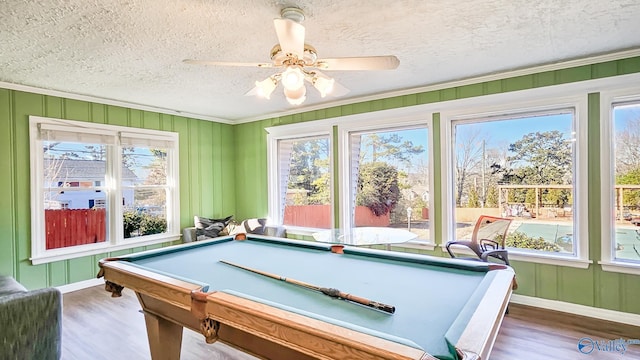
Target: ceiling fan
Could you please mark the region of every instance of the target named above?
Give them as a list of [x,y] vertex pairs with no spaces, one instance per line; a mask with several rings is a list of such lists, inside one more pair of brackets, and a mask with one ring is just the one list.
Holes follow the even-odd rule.
[[269,99],[280,81],[283,85],[285,97],[292,106],[302,104],[306,98],[306,88],[304,82],[308,81],[317,89],[323,98],[330,93],[341,92],[336,90],[341,89],[343,94],[349,91],[340,85],[332,78],[324,74],[320,70],[334,71],[355,70],[389,70],[397,68],[399,64],[398,58],[392,55],[382,56],[348,57],[318,59],[315,47],[305,43],[305,28],[301,23],[304,19],[304,14],[301,9],[290,7],[281,10],[282,19],[274,19],[274,24],[279,43],[272,47],[270,54],[271,63],[231,62],[209,61],[188,59],[182,60],[186,63],[193,64],[215,66],[242,66],[266,68],[282,68],[282,71],[270,76],[264,80],[255,82],[255,87],[245,95],[257,95]]

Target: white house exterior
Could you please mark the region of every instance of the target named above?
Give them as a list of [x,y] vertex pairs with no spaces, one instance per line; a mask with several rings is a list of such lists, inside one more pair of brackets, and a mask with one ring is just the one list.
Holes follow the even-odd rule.
[[[49,176],[45,176],[45,205],[47,209],[82,209],[105,208],[105,195],[103,191],[105,184],[105,173],[106,161],[99,160],[54,159],[56,160],[45,160],[45,173]],[[123,164],[122,169],[123,186],[134,185],[139,180],[135,173]],[[125,207],[134,205],[134,189],[123,190],[123,204]]]

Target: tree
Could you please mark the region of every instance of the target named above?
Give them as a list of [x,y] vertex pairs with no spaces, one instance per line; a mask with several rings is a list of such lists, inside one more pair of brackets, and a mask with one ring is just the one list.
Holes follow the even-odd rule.
[[[637,168],[616,176],[616,185],[636,185],[640,184],[640,168]],[[636,189],[624,189],[622,194],[624,199],[623,206],[631,207],[632,208],[636,208],[640,206],[640,192]]]
[[[66,143],[59,142],[43,141],[43,152],[46,159],[82,159],[77,150],[63,149],[60,148],[60,145],[65,145]],[[87,151],[79,151],[82,153],[89,152]]]
[[456,206],[461,207],[466,183],[473,171],[479,169],[482,163],[482,143],[481,134],[479,130],[467,131],[462,130],[466,128],[457,127],[455,159],[456,181]]
[[[354,136],[359,136],[359,159],[358,190],[356,200],[358,205],[367,205],[375,215],[379,216],[390,212],[395,221],[400,217],[406,218],[406,213],[402,209],[397,212],[393,211],[402,199],[402,190],[411,189],[408,170],[414,164],[410,163],[416,156],[426,151],[422,145],[415,146],[412,141],[403,139],[403,131],[392,131],[381,133],[372,133]],[[403,209],[410,205],[410,201],[406,198],[402,205]]]
[[544,189],[541,194],[541,200],[543,204],[555,205],[559,207],[563,206],[563,205],[571,203],[570,199],[571,197],[571,191],[564,189]]
[[488,187],[486,198],[485,206],[488,207],[498,207],[499,196],[497,187],[492,185]]
[[616,131],[615,140],[615,158],[616,174],[623,174],[640,169],[640,156],[638,156],[640,145],[640,114],[637,118],[630,119],[625,123],[624,127]]
[[106,158],[106,146],[104,145],[85,145],[85,149],[89,154],[90,160],[104,161]]
[[382,216],[392,211],[396,206],[400,198],[400,189],[398,185],[398,171],[396,167],[383,162],[376,162],[363,164],[360,169],[358,180],[358,187],[359,191],[357,193],[356,204],[366,206],[377,216]]
[[474,208],[476,208],[480,206],[479,197],[478,193],[475,187],[472,187],[469,193],[467,204],[467,207]]
[[[58,182],[62,180],[61,172],[63,167],[64,159],[50,158],[46,158],[43,163],[44,167],[43,171],[44,183],[45,188],[54,188],[58,186]],[[61,192],[53,190],[55,191],[46,191],[44,195],[45,205],[49,201],[56,201],[60,193]],[[51,206],[50,204],[46,206]]]
[[130,169],[135,169],[141,166],[139,159],[138,161],[138,156],[136,156],[136,150],[138,150],[134,147],[123,147],[122,150],[122,158],[123,166],[124,166]]
[[149,164],[142,166],[148,171],[147,176],[144,180],[144,185],[165,185],[167,181],[167,153],[165,150],[155,149],[149,149],[149,151],[154,157],[152,161]]
[[381,135],[374,133],[362,136],[361,153],[361,159],[370,159],[373,163],[386,160],[403,162],[406,163],[410,161],[412,156],[420,154],[426,150],[420,145],[415,147],[411,141],[403,140],[402,136],[395,132],[385,135]]
[[[315,191],[310,193],[308,197],[308,203],[314,205],[318,205],[329,204],[331,196],[330,191],[331,190],[330,183],[330,173],[327,171],[323,171],[319,177],[318,177],[311,183],[312,187]],[[315,164],[319,167],[327,169],[329,168],[329,159],[327,158],[325,159],[316,159]]]
[[526,184],[530,185],[541,184],[570,184],[572,180],[572,149],[570,140],[566,139],[560,131],[554,130],[553,131],[529,133],[519,140],[509,145],[509,152],[514,154],[508,158],[512,165],[511,169],[502,169],[504,182],[514,184]]
[[306,200],[302,203],[319,204],[328,204],[330,197],[329,149],[329,142],[325,139],[304,139],[293,143],[290,162],[288,188],[298,190],[306,190]]
[[[615,148],[615,185],[640,185],[640,150],[640,114],[635,117],[626,121],[624,126],[616,132],[615,139],[616,139]],[[622,194],[624,207],[637,209],[640,205],[640,191],[637,189],[623,189]],[[618,202],[622,200],[618,199]]]
[[530,204],[535,204],[536,202],[536,193],[535,189],[528,188],[530,189],[523,189],[524,195],[524,201],[520,201],[518,202],[522,202]]

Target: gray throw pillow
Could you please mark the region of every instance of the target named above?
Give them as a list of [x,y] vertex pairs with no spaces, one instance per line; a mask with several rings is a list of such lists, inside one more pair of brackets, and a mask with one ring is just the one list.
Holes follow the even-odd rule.
[[194,221],[196,229],[196,237],[199,239],[201,236],[210,238],[217,237],[222,230],[227,226],[232,219],[233,215],[227,217],[222,219],[214,219],[197,216],[194,216]]
[[243,221],[240,226],[245,228],[246,233],[263,235],[267,220],[266,218],[251,218],[253,219],[248,219]]

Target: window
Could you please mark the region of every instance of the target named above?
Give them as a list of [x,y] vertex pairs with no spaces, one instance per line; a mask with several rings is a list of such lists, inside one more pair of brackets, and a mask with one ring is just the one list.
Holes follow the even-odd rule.
[[179,205],[177,181],[177,134],[173,133],[36,117],[30,117],[32,193],[32,260],[34,264],[107,251],[177,239],[179,232]]
[[429,240],[429,187],[428,132],[427,127],[416,127],[414,128],[387,128],[349,132],[350,196],[348,227],[385,227],[405,229],[414,233],[418,239]]
[[164,140],[159,139],[155,140],[146,138],[144,142],[133,134],[121,134],[120,139],[121,148],[120,153],[123,162],[121,177],[122,201],[122,209],[124,225],[124,238],[131,238],[167,232],[167,220],[168,214],[167,201],[172,189],[168,177],[169,160],[168,155],[171,149],[171,144]]
[[602,264],[604,269],[608,270],[640,274],[640,94],[631,92],[630,94],[603,94],[602,99],[602,129],[601,133],[602,141],[602,161],[603,209],[608,207],[609,211],[603,211],[602,228]]
[[330,153],[330,142],[328,136],[320,137],[288,139],[278,140],[278,149],[280,181],[280,210],[283,224],[291,226],[332,229]]
[[330,127],[305,124],[295,124],[291,125],[268,128],[269,186],[269,213],[270,221],[295,228],[328,229],[333,228],[332,185],[332,142],[330,136]]
[[586,118],[585,114],[586,100],[583,96],[555,105],[552,100],[531,100],[536,106],[511,107],[478,114],[443,115],[449,121],[447,137],[451,139],[449,151],[449,168],[446,175],[448,186],[448,238],[460,240],[470,238],[475,223],[480,215],[500,216],[513,219],[506,238],[506,245],[514,259],[584,267],[588,266],[588,242],[586,222],[580,220],[586,218],[586,196],[579,196],[586,192]]

